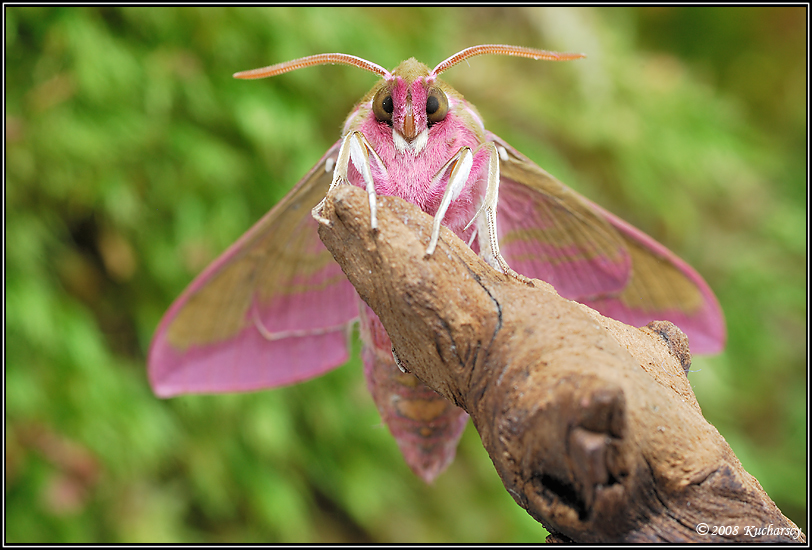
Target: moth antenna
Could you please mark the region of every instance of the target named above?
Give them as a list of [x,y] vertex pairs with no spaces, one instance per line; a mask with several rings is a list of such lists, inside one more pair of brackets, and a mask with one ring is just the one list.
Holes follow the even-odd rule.
[[329,53],[309,56],[261,68],[239,72],[233,75],[234,78],[243,79],[256,79],[274,76],[302,68],[316,65],[329,64],[341,64],[354,66],[373,73],[387,79],[391,77],[391,73],[382,67],[376,64],[358,57],[339,53]]
[[546,60],[561,61],[572,60],[586,57],[585,54],[577,53],[561,53],[518,46],[491,44],[485,44],[467,48],[451,56],[436,66],[430,74],[430,77],[434,77],[464,60],[475,56],[487,54],[517,56],[539,60]]

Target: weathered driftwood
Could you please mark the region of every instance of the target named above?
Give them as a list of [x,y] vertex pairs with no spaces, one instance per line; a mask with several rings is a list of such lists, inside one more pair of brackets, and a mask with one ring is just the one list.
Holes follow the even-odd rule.
[[332,222],[319,228],[320,236],[357,290],[383,322],[403,366],[437,392],[467,410],[505,486],[516,502],[552,533],[548,541],[607,542],[655,542],[806,541],[805,536],[779,510],[754,477],[748,474],[718,431],[704,419],[684,372],[691,363],[685,336],[669,322],[657,322],[639,330],[607,318],[586,307],[560,297],[549,284],[534,279],[532,286],[494,271],[445,227],[433,257],[424,257],[433,219],[414,206],[396,198],[378,197],[378,231],[370,230],[368,198],[363,190],[345,185],[330,193],[323,215]]

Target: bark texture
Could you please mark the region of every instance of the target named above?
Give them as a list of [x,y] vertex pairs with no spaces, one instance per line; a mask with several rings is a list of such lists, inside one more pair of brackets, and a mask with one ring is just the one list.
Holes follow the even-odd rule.
[[433,219],[417,207],[394,197],[378,197],[378,231],[369,229],[369,203],[364,190],[344,185],[330,193],[323,214],[331,223],[320,225],[319,234],[358,292],[384,323],[402,367],[469,413],[501,479],[514,500],[550,532],[549,542],[806,542],[805,536],[783,515],[752,475],[748,474],[718,431],[705,420],[685,374],[690,363],[687,339],[671,322],[656,322],[638,329],[605,317],[587,307],[560,297],[549,284],[534,279],[530,285],[493,270],[445,227],[434,255],[425,257]]

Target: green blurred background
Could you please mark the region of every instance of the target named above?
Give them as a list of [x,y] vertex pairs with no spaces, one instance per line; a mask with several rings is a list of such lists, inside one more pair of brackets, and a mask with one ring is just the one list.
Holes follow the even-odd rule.
[[191,279],[285,194],[338,137],[344,116],[375,81],[374,75],[343,66],[311,68],[263,81],[234,81],[231,73],[317,53],[337,51],[361,56],[389,68],[412,55],[430,66],[465,47],[481,43],[509,43],[588,54],[588,59],[564,64],[495,57],[474,58],[443,76],[480,109],[488,127],[569,185],[648,232],[698,268],[716,292],[729,321],[729,346],[721,356],[695,358],[690,378],[705,414],[785,514],[807,530],[806,215],[806,12],[804,8],[246,8],[6,8],[6,541],[10,542],[539,542],[547,533],[506,494],[471,425],[463,437],[456,462],[429,487],[409,472],[365,389],[357,349],[351,363],[325,376],[297,386],[252,394],[156,399],[145,381],[145,353],[160,316]]

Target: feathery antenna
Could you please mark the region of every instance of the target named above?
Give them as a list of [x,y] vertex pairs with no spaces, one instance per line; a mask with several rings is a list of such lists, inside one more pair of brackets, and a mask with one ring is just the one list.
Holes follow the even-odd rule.
[[562,61],[578,59],[585,57],[585,54],[575,53],[561,53],[518,46],[491,44],[485,44],[471,47],[463,50],[446,59],[435,67],[430,74],[430,76],[436,76],[464,60],[474,56],[490,54],[495,55],[502,55],[517,56],[539,60],[545,60]]
[[274,76],[302,68],[316,65],[329,64],[341,64],[354,66],[373,73],[385,78],[391,77],[390,72],[378,65],[358,57],[339,53],[330,53],[309,56],[261,68],[239,72],[232,75],[236,78],[243,79],[256,79]]

